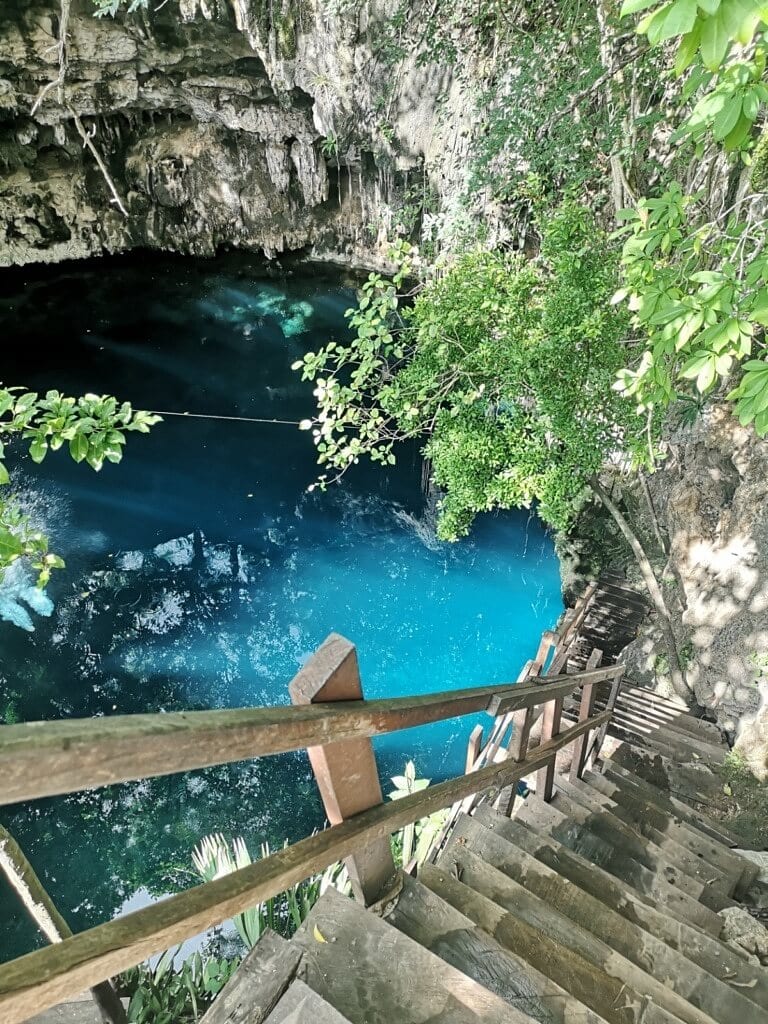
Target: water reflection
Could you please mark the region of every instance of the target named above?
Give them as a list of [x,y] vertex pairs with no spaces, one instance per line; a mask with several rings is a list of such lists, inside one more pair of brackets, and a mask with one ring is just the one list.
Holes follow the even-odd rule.
[[[292,427],[174,418],[130,443],[123,465],[106,467],[99,477],[61,457],[47,459],[37,471],[22,460],[15,476],[68,565],[48,589],[54,612],[48,619],[27,609],[34,633],[1,621],[0,711],[5,721],[287,702],[287,683],[309,654],[333,630],[357,643],[365,691],[371,698],[511,680],[560,611],[558,572],[551,544],[536,520],[524,513],[484,518],[468,541],[446,546],[434,537],[434,510],[424,506],[417,453],[405,451],[397,467],[384,471],[361,466],[327,495],[305,492],[316,471],[310,438]],[[331,337],[344,337],[343,313],[355,296],[337,280],[306,276],[266,281],[243,259],[234,257],[210,263],[146,257],[0,276],[0,331],[17,340],[3,376],[31,387],[116,393],[143,408],[300,420],[312,412],[311,389],[289,370],[294,359]],[[120,786],[4,810],[3,816],[76,929],[107,919],[141,891],[155,898],[191,883],[189,852],[205,833],[244,834],[254,854],[265,839],[276,847],[304,836],[324,821],[304,753]],[[375,741],[382,776],[394,774],[413,756],[420,775],[439,779],[462,769],[468,721],[435,724]],[[36,939],[5,889],[0,888],[0,959],[31,949]],[[37,353],[55,322],[59,342],[42,369]]]

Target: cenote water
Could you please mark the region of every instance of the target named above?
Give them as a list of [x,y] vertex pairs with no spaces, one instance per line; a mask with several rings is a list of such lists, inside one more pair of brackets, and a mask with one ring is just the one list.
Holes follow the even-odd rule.
[[[0,590],[0,711],[5,722],[68,717],[287,703],[287,682],[329,631],[340,632],[357,644],[366,696],[402,695],[512,680],[561,610],[558,570],[551,542],[538,521],[524,512],[482,517],[468,539],[452,546],[435,540],[433,513],[423,497],[418,452],[407,450],[389,471],[362,465],[326,494],[306,493],[315,471],[312,439],[294,427],[232,420],[169,417],[148,436],[131,435],[123,463],[96,474],[58,452],[38,468],[21,458],[13,481],[67,563],[34,610],[19,597],[28,581],[13,573]],[[234,417],[302,419],[314,408],[311,390],[289,367],[304,352],[345,333],[343,314],[355,294],[336,277],[303,270],[272,278],[255,262],[233,256],[210,262],[144,256],[0,275],[0,335],[5,340],[3,378],[36,390],[113,393],[141,408]],[[4,809],[2,819],[15,835],[73,928],[80,930],[192,883],[189,852],[207,832],[244,836],[254,855],[265,840],[274,847],[303,837],[325,822],[305,755],[296,754],[140,782]],[[383,783],[413,757],[420,776],[438,780],[461,771],[470,723],[467,718],[401,733],[375,741]],[[0,886],[0,960],[28,951],[39,942],[9,891]]]

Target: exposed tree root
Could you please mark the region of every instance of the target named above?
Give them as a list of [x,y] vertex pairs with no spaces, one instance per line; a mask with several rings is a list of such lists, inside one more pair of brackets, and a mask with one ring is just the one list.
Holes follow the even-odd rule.
[[64,89],[68,67],[67,38],[72,0],[60,0],[59,30],[57,44],[59,70],[57,78],[42,88],[30,110],[33,117],[40,108],[48,95],[55,89],[57,90],[57,103],[68,111],[81,138],[84,146],[90,151],[103,177],[112,196],[112,201],[124,216],[128,218],[128,212],[104,161],[94,142],[95,128],[90,132],[85,128],[80,117],[70,105],[65,102],[65,93]]

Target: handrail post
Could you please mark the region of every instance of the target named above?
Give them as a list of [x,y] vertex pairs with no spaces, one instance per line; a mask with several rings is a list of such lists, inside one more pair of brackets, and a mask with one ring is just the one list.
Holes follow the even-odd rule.
[[[584,734],[575,741],[570,772],[570,779],[572,783],[582,779],[587,758],[589,734]],[[578,721],[584,721],[592,717],[596,699],[596,684],[588,683],[583,687],[580,703]],[[602,650],[596,648],[591,652],[585,667],[586,671],[597,668],[602,660],[603,654]]]
[[484,730],[482,725],[478,724],[473,729],[469,738],[466,756],[465,769],[465,775],[474,770],[482,745],[483,736]]
[[601,752],[615,708],[625,670],[625,666],[619,665],[614,676],[609,696],[606,707],[606,711],[610,713],[610,717],[601,727],[597,733],[591,750],[588,757],[589,762],[592,768],[599,759]]
[[[58,910],[23,851],[11,834],[0,824],[0,867],[38,927],[50,943],[59,943],[73,934],[69,926]],[[93,984],[91,994],[104,1024],[127,1024],[127,1015],[120,999],[111,982],[107,980]]]
[[[544,707],[541,740],[542,745],[557,737],[560,732],[564,699],[561,697],[548,701]],[[536,795],[548,803],[552,800],[554,789],[555,768],[556,768],[554,755],[551,761],[537,771]]]
[[[329,736],[330,743],[306,748],[329,822],[333,826],[384,802],[372,745],[370,738],[335,741]],[[293,705],[327,702],[363,700],[363,695],[356,650],[353,644],[338,634],[331,634],[290,683],[289,690]],[[358,851],[346,860],[354,895],[367,905],[377,902],[390,888],[396,873],[389,837],[383,837]]]

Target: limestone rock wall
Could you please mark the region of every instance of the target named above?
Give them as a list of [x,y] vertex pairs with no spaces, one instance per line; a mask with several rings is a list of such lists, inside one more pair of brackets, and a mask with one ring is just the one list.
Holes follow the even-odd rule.
[[[146,245],[206,255],[225,244],[262,250],[269,256],[291,248],[371,263],[383,254],[411,179],[428,175],[443,192],[462,172],[467,142],[462,127],[463,104],[451,68],[405,60],[393,66],[380,46],[383,26],[398,5],[390,0],[332,4],[316,0],[170,0],[158,10],[95,20],[90,0],[72,0],[67,41],[67,69],[62,102],[53,88],[33,116],[35,97],[58,76],[58,0],[27,0],[0,4],[0,265],[55,261]],[[129,214],[121,215],[93,158],[76,131],[75,114],[94,140]]]
[[[714,406],[691,427],[675,429],[669,437],[671,458],[650,480],[660,524],[669,537],[670,551],[664,576],[670,609],[675,618],[679,644],[697,702],[712,714],[756,773],[768,779],[768,439],[759,439],[751,428],[743,429],[725,406]],[[633,644],[623,655],[633,675],[653,682],[654,675],[663,675],[658,640],[653,631]],[[657,559],[658,569],[663,570],[665,560]]]

